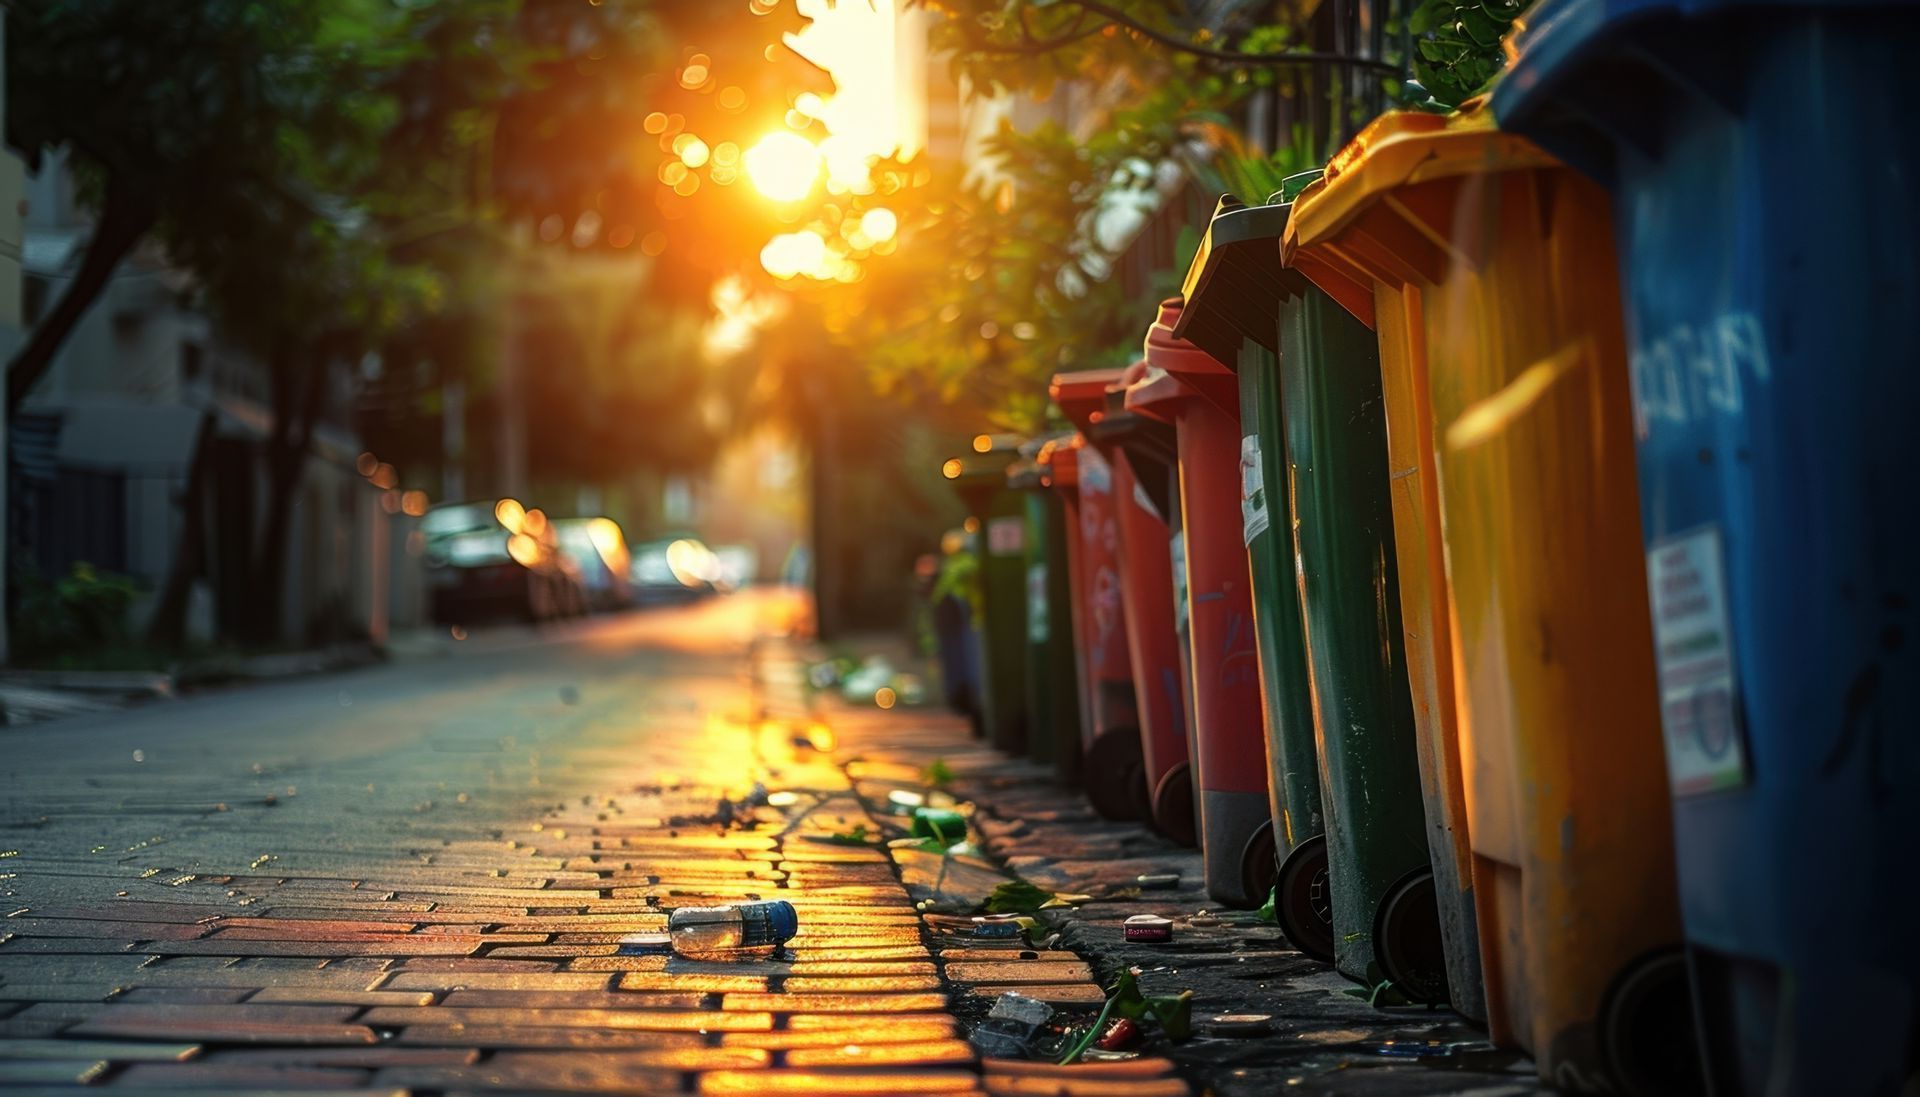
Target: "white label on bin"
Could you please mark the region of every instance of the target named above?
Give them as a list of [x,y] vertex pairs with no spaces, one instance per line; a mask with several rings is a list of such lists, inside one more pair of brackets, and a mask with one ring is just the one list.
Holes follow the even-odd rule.
[[1246,435],[1242,440],[1240,465],[1241,485],[1241,505],[1245,545],[1251,546],[1257,537],[1269,528],[1268,505],[1264,484],[1261,452],[1257,435]]
[[1029,643],[1045,644],[1050,638],[1049,608],[1047,586],[1047,568],[1045,562],[1034,562],[1029,565],[1027,572],[1027,630]]
[[1150,497],[1140,481],[1136,479],[1133,483],[1132,498],[1135,505],[1149,514],[1157,516],[1157,511]]
[[1659,543],[1648,552],[1648,570],[1664,733],[1671,787],[1677,796],[1737,787],[1748,781],[1740,724],[1733,644],[1723,570],[1719,528],[1710,526]]
[[1017,516],[1005,516],[990,519],[987,526],[989,555],[997,556],[1021,555],[1025,548],[1025,518]]
[[1084,493],[1111,494],[1111,468],[1097,451],[1088,446],[1079,450],[1080,490]]

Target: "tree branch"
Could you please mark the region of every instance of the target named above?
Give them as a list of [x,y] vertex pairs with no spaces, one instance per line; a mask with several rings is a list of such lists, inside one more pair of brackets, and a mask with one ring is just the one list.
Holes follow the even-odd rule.
[[97,220],[79,268],[52,310],[36,324],[30,337],[8,364],[6,383],[6,414],[10,419],[39,380],[46,374],[62,345],[106,287],[119,263],[157,220],[151,204],[127,194],[125,186],[110,178]]
[[[1109,25],[1121,28],[1170,50],[1227,66],[1272,67],[1287,65],[1323,64],[1374,71],[1397,76],[1404,75],[1403,67],[1382,60],[1329,52],[1292,52],[1248,53],[1202,46],[1151,26],[1101,0],[1061,0],[1088,14],[1099,16]],[[981,43],[972,52],[1000,55],[1025,55],[1046,53],[1097,32],[1102,25],[1089,30],[1069,33],[1054,38],[1004,45]]]

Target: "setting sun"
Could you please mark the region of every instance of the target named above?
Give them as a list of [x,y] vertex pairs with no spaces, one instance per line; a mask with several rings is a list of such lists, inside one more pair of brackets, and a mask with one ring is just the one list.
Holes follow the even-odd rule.
[[744,152],[743,164],[756,189],[770,199],[784,202],[800,200],[812,192],[818,180],[822,166],[822,156],[816,146],[797,134],[777,132],[765,137]]

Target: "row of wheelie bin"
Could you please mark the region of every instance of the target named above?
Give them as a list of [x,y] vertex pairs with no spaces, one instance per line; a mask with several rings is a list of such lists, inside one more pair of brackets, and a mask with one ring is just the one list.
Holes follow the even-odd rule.
[[1213,899],[1273,911],[1292,943],[1355,981],[1451,1008],[1536,1060],[1542,1079],[1567,1090],[1650,1093],[1905,1093],[1920,1087],[1920,955],[1905,935],[1920,895],[1920,669],[1914,622],[1920,510],[1899,471],[1899,440],[1920,416],[1920,336],[1903,311],[1920,302],[1920,139],[1886,80],[1920,20],[1912,5],[1710,0],[1542,0],[1513,39],[1515,61],[1492,94],[1450,115],[1390,112],[1261,206],[1221,200],[1181,289],[1150,318],[1135,365],[1053,377],[1061,433],[949,464],[982,527],[988,736],[1082,781],[1096,809],[1200,846]]

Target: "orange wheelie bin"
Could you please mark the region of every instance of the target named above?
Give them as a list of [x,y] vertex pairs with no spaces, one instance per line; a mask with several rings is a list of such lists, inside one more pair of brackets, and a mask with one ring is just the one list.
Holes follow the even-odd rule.
[[1287,261],[1378,332],[1393,471],[1408,497],[1394,513],[1410,651],[1415,623],[1448,625],[1447,650],[1427,653],[1437,667],[1452,666],[1490,1032],[1496,1041],[1532,1051],[1542,1078],[1565,1089],[1686,1092],[1695,1065],[1677,905],[1672,838],[1639,529],[1632,428],[1608,199],[1598,187],[1474,110],[1456,116],[1392,113],[1370,124],[1296,201],[1283,244]]

